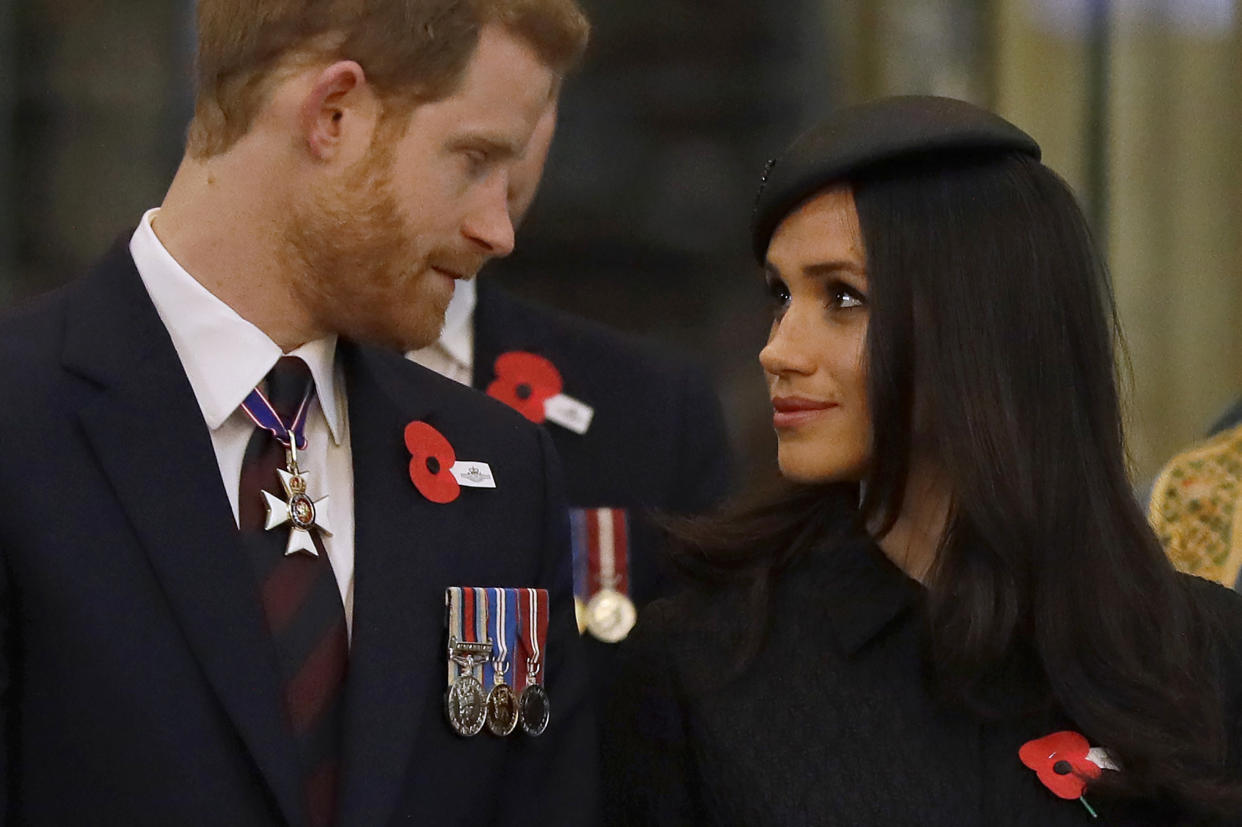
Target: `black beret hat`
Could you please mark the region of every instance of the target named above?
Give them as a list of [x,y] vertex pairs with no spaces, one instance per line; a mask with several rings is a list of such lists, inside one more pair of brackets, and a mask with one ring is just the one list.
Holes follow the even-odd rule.
[[948,98],[927,96],[901,96],[881,99],[837,111],[795,141],[782,155],[770,163],[758,193],[753,223],[753,247],[756,258],[762,263],[771,237],[783,219],[801,203],[830,184],[849,178],[862,170],[882,163],[950,152],[1023,153],[1039,161],[1042,152],[1034,139],[1001,117],[966,102]]

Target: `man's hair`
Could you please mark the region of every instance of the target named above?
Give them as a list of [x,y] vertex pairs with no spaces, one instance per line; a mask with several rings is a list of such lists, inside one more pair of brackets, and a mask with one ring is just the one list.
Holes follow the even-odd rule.
[[280,72],[312,61],[344,59],[358,61],[389,112],[408,111],[415,103],[436,100],[451,94],[462,77],[484,26],[495,22],[527,43],[550,69],[561,75],[570,70],[583,54],[589,33],[589,23],[575,0],[197,0],[198,50],[196,65],[196,112],[188,135],[188,150],[198,158],[225,151],[249,130]]

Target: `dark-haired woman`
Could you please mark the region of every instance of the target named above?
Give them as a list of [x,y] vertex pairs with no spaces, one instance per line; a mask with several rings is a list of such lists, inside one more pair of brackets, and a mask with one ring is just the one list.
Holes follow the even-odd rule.
[[613,821],[622,825],[1149,825],[1242,823],[1242,600],[1223,588],[1173,572],[1133,499],[1125,463],[1115,383],[1111,293],[1081,213],[1066,185],[1041,163],[1035,141],[1002,119],[958,101],[899,97],[843,111],[795,143],[770,169],[757,206],[754,241],[775,309],[770,338],[759,357],[769,379],[782,473],[790,488],[712,521],[682,527],[680,561],[699,581],[695,590],[647,610],[630,639],[610,716],[606,766]]

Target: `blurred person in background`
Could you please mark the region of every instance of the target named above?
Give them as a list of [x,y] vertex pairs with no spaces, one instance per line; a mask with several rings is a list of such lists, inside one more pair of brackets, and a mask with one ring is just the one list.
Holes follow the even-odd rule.
[[[665,514],[698,514],[721,502],[730,487],[731,456],[719,400],[708,378],[700,370],[594,323],[517,299],[489,278],[457,283],[440,337],[434,344],[408,354],[411,359],[444,375],[493,395],[548,429],[565,469],[575,567],[575,586],[580,628],[586,635],[596,684],[601,693],[611,680],[616,644],[628,634],[642,605],[667,590],[669,574],[663,552],[665,538],[651,518],[653,509]],[[510,207],[514,225],[519,227],[534,200],[554,133],[555,110],[545,113],[528,151],[511,176]]]
[[[400,353],[435,340],[455,283],[514,247],[507,202],[510,175],[585,45],[589,25],[574,0],[411,0],[251,3],[199,0],[198,100],[185,156],[166,198],[85,277],[0,320],[0,426],[6,454],[0,470],[0,728],[0,821],[27,824],[228,824],[529,823],[533,809],[554,825],[591,821],[596,743],[574,621],[561,477],[548,436],[507,409],[405,361]],[[466,738],[452,730],[482,707],[445,705],[446,676],[458,674],[445,645],[445,589],[469,583],[548,590],[550,612],[528,611],[527,664],[554,704],[544,734]],[[452,461],[488,463],[496,490],[466,489]]]
[[757,205],[753,243],[771,292],[775,317],[760,360],[768,376],[785,490],[718,518],[687,522],[680,531],[680,562],[700,583],[684,595],[650,604],[624,647],[605,751],[607,799],[620,824],[1059,825],[1101,823],[1134,825],[1237,824],[1242,810],[1242,600],[1217,585],[1173,571],[1129,490],[1115,377],[1113,311],[1106,275],[1070,188],[1039,161],[1039,146],[1011,123],[957,100],[915,97],[884,99],[837,113],[794,143],[770,168]]

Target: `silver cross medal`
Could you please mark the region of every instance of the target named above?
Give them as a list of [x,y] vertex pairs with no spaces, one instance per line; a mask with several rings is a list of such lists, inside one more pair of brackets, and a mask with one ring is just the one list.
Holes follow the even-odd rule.
[[287,497],[284,501],[263,489],[267,514],[265,530],[270,530],[291,523],[290,533],[285,556],[289,556],[300,551],[316,558],[319,554],[314,544],[311,529],[318,529],[322,534],[331,536],[332,532],[328,525],[326,502],[328,495],[314,501],[307,495],[307,479],[309,474],[300,470],[297,461],[296,437],[291,434],[291,441],[286,450],[287,470],[276,469]]

